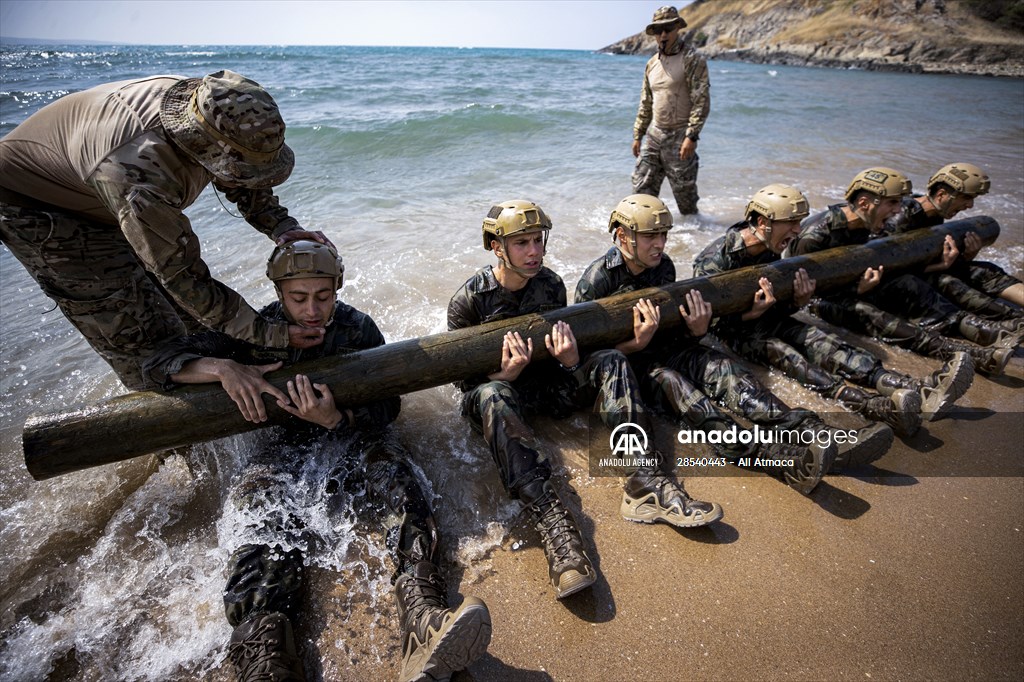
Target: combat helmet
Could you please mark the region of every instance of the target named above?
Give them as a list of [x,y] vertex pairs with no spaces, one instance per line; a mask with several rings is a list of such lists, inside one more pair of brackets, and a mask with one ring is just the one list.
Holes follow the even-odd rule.
[[771,184],[757,191],[748,203],[745,209],[745,217],[750,221],[752,214],[758,214],[771,221],[785,222],[805,219],[809,214],[809,204],[805,196],[801,191],[794,187],[782,184]]
[[343,283],[344,267],[342,258],[332,246],[309,240],[297,240],[276,247],[267,261],[266,276],[277,285],[281,280],[302,279],[317,277],[332,277],[335,281],[335,290],[340,289]]
[[511,200],[492,206],[482,224],[482,233],[483,243],[485,250],[491,250],[491,241],[496,238],[503,243],[505,238],[517,234],[544,229],[544,238],[546,244],[548,234],[552,226],[551,220],[537,204],[526,200]]
[[930,194],[933,186],[939,183],[946,184],[958,193],[973,196],[983,195],[988,193],[991,185],[989,177],[977,166],[967,163],[953,163],[943,167],[928,180],[927,187]]
[[621,200],[612,212],[609,219],[608,228],[614,239],[615,228],[620,226],[637,233],[666,232],[674,227],[671,213],[659,198],[644,194],[633,194]]
[[883,198],[896,196],[900,197],[910,195],[912,188],[911,180],[898,171],[885,167],[874,167],[862,171],[856,175],[846,190],[845,197],[847,202],[851,202],[852,198],[857,191],[864,190]]

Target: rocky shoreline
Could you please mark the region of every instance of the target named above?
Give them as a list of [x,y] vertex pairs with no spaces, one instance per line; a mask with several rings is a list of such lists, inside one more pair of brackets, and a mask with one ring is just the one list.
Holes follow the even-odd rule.
[[[680,10],[688,25],[685,39],[706,58],[757,63],[919,73],[941,73],[1024,78],[1024,34],[971,15],[959,3],[940,0],[862,0],[852,3],[806,3],[799,0],[766,0],[753,5],[726,0],[713,3],[698,1]],[[654,39],[641,32],[598,50],[605,54],[655,54]]]

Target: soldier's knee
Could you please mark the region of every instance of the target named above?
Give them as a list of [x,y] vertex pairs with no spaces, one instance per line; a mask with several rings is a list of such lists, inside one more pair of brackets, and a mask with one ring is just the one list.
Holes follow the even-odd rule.
[[225,613],[231,626],[236,626],[257,613],[281,612],[295,621],[302,601],[303,573],[303,558],[300,550],[295,549],[285,552],[279,544],[272,548],[264,544],[249,544],[239,547],[230,557],[227,568],[228,580],[224,593]]

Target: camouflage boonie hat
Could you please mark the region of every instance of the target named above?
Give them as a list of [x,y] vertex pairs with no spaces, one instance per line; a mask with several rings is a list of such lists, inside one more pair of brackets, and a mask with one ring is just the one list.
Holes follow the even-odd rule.
[[680,17],[676,8],[672,6],[663,6],[655,11],[653,15],[652,21],[646,28],[646,35],[655,35],[654,30],[657,28],[685,28],[687,24],[684,19]]
[[285,125],[274,99],[257,83],[229,70],[222,70],[202,78],[184,79],[167,90],[161,104],[161,123],[176,143],[192,158],[218,178],[249,188],[266,188],[280,184],[288,178],[294,165],[294,153],[284,142]]

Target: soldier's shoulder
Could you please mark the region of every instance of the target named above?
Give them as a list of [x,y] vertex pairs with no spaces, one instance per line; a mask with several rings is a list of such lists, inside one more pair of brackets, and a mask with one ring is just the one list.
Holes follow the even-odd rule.
[[560,286],[564,288],[564,283],[561,277],[551,269],[545,266],[542,266],[540,271],[536,277],[537,280],[551,286]]
[[495,276],[491,265],[487,265],[479,270],[464,283],[463,290],[470,294],[480,294],[495,290],[499,285]]

